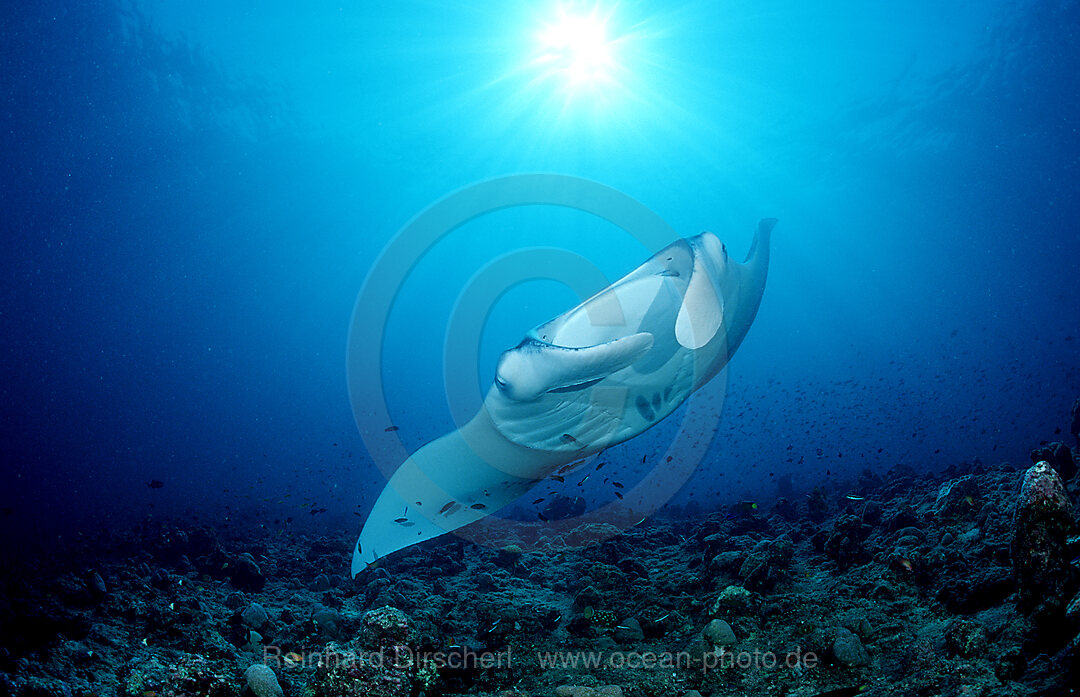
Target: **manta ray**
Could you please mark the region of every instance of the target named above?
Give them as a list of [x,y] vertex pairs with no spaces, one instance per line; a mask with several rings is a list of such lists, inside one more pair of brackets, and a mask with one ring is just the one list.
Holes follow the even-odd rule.
[[383,556],[473,523],[512,503],[559,468],[638,435],[666,417],[725,366],[746,335],[756,315],[764,290],[768,268],[770,235],[777,219],[761,219],[748,255],[742,264],[729,258],[725,245],[710,231],[670,244],[624,277],[563,314],[530,330],[519,344],[500,355],[493,382],[478,413],[462,427],[420,447],[401,464],[375,502],[354,549],[351,571],[354,576]]

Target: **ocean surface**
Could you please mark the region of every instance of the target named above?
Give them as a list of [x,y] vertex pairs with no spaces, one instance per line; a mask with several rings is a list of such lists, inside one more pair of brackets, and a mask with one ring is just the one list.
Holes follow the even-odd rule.
[[[0,12],[0,444],[0,489],[6,555],[27,555],[155,520],[182,527],[262,526],[269,534],[356,537],[391,468],[357,430],[375,396],[348,390],[349,339],[381,341],[381,379],[394,439],[408,452],[456,428],[491,386],[498,357],[533,328],[579,302],[568,276],[592,292],[632,271],[654,252],[627,230],[585,210],[540,204],[485,210],[414,255],[385,320],[356,300],[383,250],[429,207],[477,183],[534,172],[578,178],[621,192],[686,238],[711,230],[741,262],[761,218],[777,218],[766,290],[755,322],[709,399],[697,437],[708,444],[683,485],[655,516],[676,521],[748,504],[766,510],[780,497],[865,495],[860,483],[901,471],[931,476],[1006,463],[1025,470],[1032,449],[1051,440],[1072,443],[1070,418],[1080,381],[1080,4],[1067,0],[901,3],[760,1],[579,3],[410,0],[395,3],[84,1],[6,2]],[[685,414],[679,411],[655,428],[603,452],[604,475],[547,482],[501,515],[535,522],[541,497],[581,497],[594,510],[657,469]],[[482,305],[458,306],[483,269],[523,251],[535,256]],[[464,352],[447,352],[465,323]]]

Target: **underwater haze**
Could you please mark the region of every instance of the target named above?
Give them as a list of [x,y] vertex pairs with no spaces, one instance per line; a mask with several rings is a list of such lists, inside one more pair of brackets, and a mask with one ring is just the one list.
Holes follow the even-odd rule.
[[[0,693],[73,697],[272,694],[357,695],[554,694],[658,694],[922,694],[1057,695],[1080,676],[1080,570],[1073,449],[1080,441],[1080,3],[1073,0],[822,2],[728,0],[287,2],[283,0],[6,2],[0,10],[0,444],[0,582]],[[410,453],[459,428],[491,393],[530,393],[526,334],[639,267],[660,248],[609,215],[603,190],[667,244],[711,231],[738,263],[774,217],[768,278],[755,319],[748,275],[718,313],[748,332],[729,364],[691,402],[628,441],[594,449],[583,466],[560,470],[503,508],[450,500],[439,513],[487,519],[452,536],[412,525],[420,497],[402,489],[377,528],[360,533],[395,467]],[[300,660],[313,650],[360,637],[372,644],[496,652],[547,646],[693,651],[697,668],[721,647],[818,652],[825,667],[803,671],[603,673],[531,669],[338,676]],[[378,267],[445,197],[499,180],[517,188],[537,173],[565,183],[574,205],[503,205],[495,201],[409,258],[400,284],[382,287]],[[581,550],[555,526],[621,501],[633,518],[580,524],[608,541]],[[567,394],[602,379],[592,363],[541,376],[548,394]],[[298,658],[251,673],[272,645]],[[664,413],[657,396],[636,403],[642,418]],[[373,368],[381,394],[349,379]],[[394,299],[385,318],[361,291]],[[519,434],[548,425],[544,414],[515,425]],[[652,492],[657,510],[640,508],[631,492]],[[606,371],[628,365],[605,344]]]
[[[62,531],[130,515],[239,512],[281,519],[314,504],[347,526],[383,485],[351,419],[345,380],[345,346],[352,303],[374,259],[393,234],[427,206],[470,183],[518,172],[552,172],[593,179],[639,200],[686,237],[711,229],[741,260],[759,217],[778,216],[769,283],[756,324],[731,366],[724,410],[712,450],[679,498],[712,508],[736,498],[770,498],[788,474],[800,489],[903,463],[921,471],[966,462],[1025,461],[1032,443],[1064,427],[1079,383],[1077,185],[1075,4],[1069,2],[905,3],[894,8],[849,1],[818,8],[790,2],[624,3],[592,12],[606,23],[606,54],[599,68],[545,63],[545,33],[558,29],[558,4],[405,2],[390,5],[105,3],[15,3],[3,10],[3,362],[4,509],[22,526]],[[483,264],[522,246],[556,247],[579,253],[614,281],[651,253],[616,227],[585,213],[530,206],[485,216],[451,235],[418,264],[402,289],[387,328],[386,390],[403,441],[410,449],[453,428],[443,386],[443,343],[453,300]],[[570,308],[576,295],[562,284],[535,279],[504,295],[490,311],[479,352],[476,400],[491,381],[498,352],[515,345],[527,329]],[[647,433],[627,453],[658,447]]]

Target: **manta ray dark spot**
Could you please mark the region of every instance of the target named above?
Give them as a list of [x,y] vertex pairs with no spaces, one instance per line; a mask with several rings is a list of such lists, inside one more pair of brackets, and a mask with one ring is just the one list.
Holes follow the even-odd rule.
[[653,421],[655,418],[655,413],[647,400],[642,396],[640,395],[635,398],[635,405],[641,416],[648,421]]
[[652,398],[652,405],[653,409],[659,411],[661,404],[661,397],[659,393],[655,393]]

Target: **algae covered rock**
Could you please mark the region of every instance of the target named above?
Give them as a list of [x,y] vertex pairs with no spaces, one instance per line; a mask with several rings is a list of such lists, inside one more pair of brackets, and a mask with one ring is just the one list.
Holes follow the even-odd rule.
[[410,633],[409,621],[407,615],[399,609],[389,606],[385,606],[368,612],[364,615],[362,637],[364,645],[373,649],[380,650],[389,646],[399,645],[407,643]]
[[308,687],[310,695],[314,697],[409,697],[413,692],[413,680],[410,673],[415,671],[415,666],[408,654],[384,655],[364,652],[356,653],[345,650],[330,642],[320,654],[313,678]]
[[713,605],[711,611],[714,615],[724,609],[732,610],[740,612],[745,611],[749,608],[752,599],[750,591],[741,586],[732,585],[726,587],[721,591]]
[[1072,506],[1061,478],[1048,462],[1041,461],[1026,471],[1016,508],[1010,552],[1019,595],[1019,608],[1038,612],[1035,614],[1051,613],[1064,607],[1075,573],[1068,563],[1066,551],[1066,538],[1073,525]]

